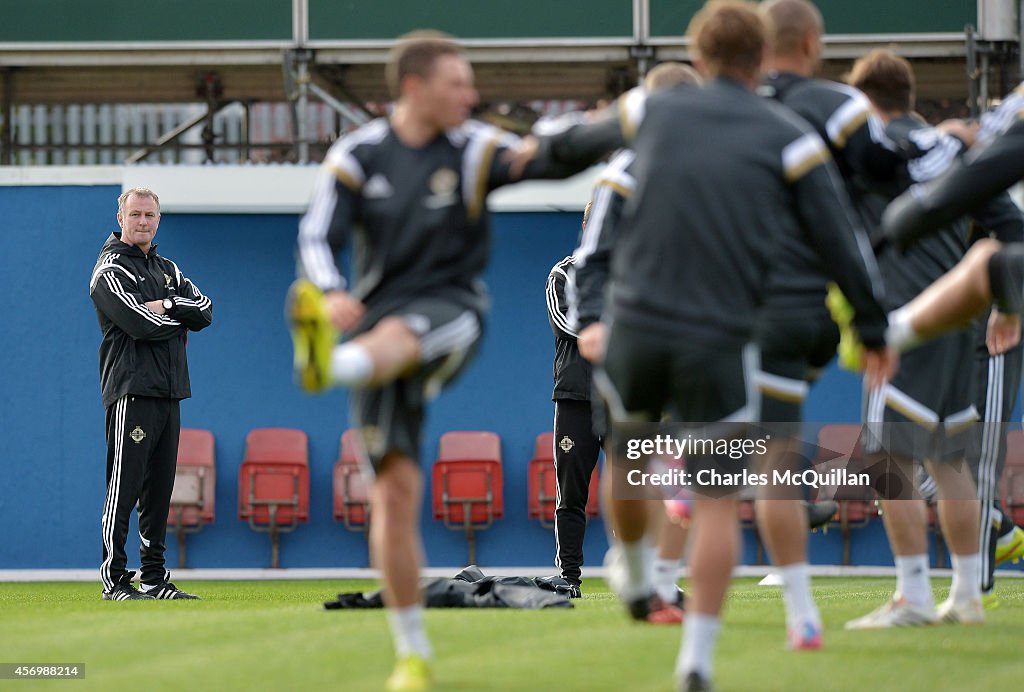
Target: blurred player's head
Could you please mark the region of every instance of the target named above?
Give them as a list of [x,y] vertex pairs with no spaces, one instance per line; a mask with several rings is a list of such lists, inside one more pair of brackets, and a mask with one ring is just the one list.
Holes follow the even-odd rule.
[[875,49],[855,62],[847,80],[853,86],[861,90],[871,101],[877,110],[887,115],[899,115],[911,112],[914,107],[915,78],[910,63],[905,59],[886,49]]
[[768,42],[767,22],[757,11],[756,5],[738,0],[709,0],[692,19],[687,32],[696,65],[703,75],[710,78],[727,77],[741,82],[753,87],[760,78],[760,69]]
[[460,45],[448,35],[433,31],[419,31],[403,36],[392,50],[386,68],[387,81],[393,97],[401,104],[414,110],[417,116],[428,120],[440,130],[460,125],[470,114],[479,99],[474,84],[473,71]]
[[649,92],[653,92],[659,89],[679,85],[700,85],[703,81],[698,72],[687,65],[676,62],[665,62],[659,64],[647,73],[644,80],[644,87]]
[[769,0],[760,6],[760,11],[769,21],[771,28],[771,40],[773,52],[772,62],[776,69],[784,69],[808,76],[812,73],[820,61],[822,50],[821,38],[824,32],[824,24],[820,11],[809,0]]

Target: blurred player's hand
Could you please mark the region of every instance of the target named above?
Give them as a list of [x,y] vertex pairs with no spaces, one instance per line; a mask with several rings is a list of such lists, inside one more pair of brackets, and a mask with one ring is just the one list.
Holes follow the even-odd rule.
[[145,306],[151,311],[159,315],[164,315],[166,311],[163,305],[163,300],[154,300],[145,302]]
[[968,147],[973,146],[976,140],[977,134],[980,128],[980,124],[976,122],[969,123],[959,119],[948,119],[937,125],[937,129],[958,138]]
[[339,290],[329,291],[325,296],[326,308],[333,326],[340,332],[346,332],[355,327],[365,314],[365,305],[360,301],[347,292]]
[[521,139],[517,147],[508,150],[503,154],[506,161],[510,162],[510,174],[513,179],[519,179],[522,175],[526,167],[536,156],[538,149],[539,143],[536,137],[529,135]]
[[987,327],[986,342],[990,355],[995,356],[1005,353],[1021,342],[1021,321],[1019,316],[993,310],[990,316]]
[[596,364],[603,362],[608,338],[608,329],[606,325],[599,322],[595,322],[582,329],[578,336],[578,347],[581,354],[587,361]]
[[896,350],[890,347],[865,349],[863,356],[865,382],[869,389],[874,389],[881,386],[893,378],[898,368],[899,356]]

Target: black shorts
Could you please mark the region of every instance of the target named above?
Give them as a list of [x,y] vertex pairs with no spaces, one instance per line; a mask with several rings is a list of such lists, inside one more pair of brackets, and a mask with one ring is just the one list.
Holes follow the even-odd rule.
[[809,384],[817,380],[821,371],[835,356],[839,341],[839,329],[826,312],[819,314],[808,314],[804,320],[762,314],[757,325],[757,341],[761,351],[761,371],[758,375],[758,386],[761,396],[761,420],[770,423],[797,423],[803,419],[803,404],[809,390]]
[[[629,499],[630,489],[616,485],[637,463],[621,453],[620,447],[639,434],[643,436],[669,429],[638,424],[659,423],[665,410],[672,410],[675,434],[681,437],[683,428],[693,429],[697,437],[721,440],[742,437],[747,431],[747,424],[758,422],[760,400],[755,379],[758,369],[758,351],[756,345],[734,346],[710,346],[672,336],[648,332],[616,322],[611,329],[604,365],[595,373],[595,382],[608,410],[612,440],[616,453],[608,458],[621,467],[613,473],[613,493],[618,497]],[[695,475],[704,469],[734,476],[745,468],[747,458],[716,454],[686,456],[686,471]],[[704,488],[708,495],[728,494],[737,488]]]
[[881,388],[869,393],[865,421],[869,424],[865,441],[865,452],[887,451],[897,456],[919,460],[956,461],[965,458],[979,415],[974,403],[975,337],[971,330],[964,330],[935,339],[902,355],[899,370],[891,382]]
[[403,307],[386,315],[401,318],[420,339],[420,364],[409,374],[379,387],[352,389],[350,396],[350,424],[358,430],[368,462],[376,469],[385,455],[396,451],[417,461],[420,457],[425,402],[437,396],[445,385],[462,372],[476,351],[482,332],[482,319],[478,313],[457,302],[434,297],[413,299]]
[[674,419],[685,423],[706,424],[724,421],[755,422],[759,419],[760,398],[756,393],[756,374],[759,369],[757,348],[752,344],[736,347],[710,346],[675,337],[645,331],[616,322],[611,328],[604,365],[596,382],[608,407],[612,425],[623,422],[658,422],[667,408],[673,408]]

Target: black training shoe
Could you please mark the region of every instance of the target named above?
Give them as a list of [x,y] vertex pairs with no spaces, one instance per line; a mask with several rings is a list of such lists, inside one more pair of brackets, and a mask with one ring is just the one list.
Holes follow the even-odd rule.
[[131,581],[135,574],[133,571],[124,574],[118,583],[112,589],[103,591],[102,596],[103,600],[121,601],[130,600],[154,600],[153,596],[141,592],[131,585]]
[[183,591],[179,589],[172,583],[168,581],[154,586],[143,585],[144,590],[142,593],[152,598],[163,600],[170,599],[201,600],[200,597]]
[[830,500],[823,500],[813,503],[804,502],[808,517],[808,526],[812,531],[827,524],[840,508],[837,502]]
[[657,597],[650,595],[624,602],[627,610],[631,618],[637,621],[646,621],[651,612],[652,601]]
[[573,582],[569,581],[567,590],[562,593],[567,596],[571,599],[578,599],[582,597],[581,587],[580,583]]
[[683,680],[679,689],[685,692],[702,692],[709,691],[713,689],[710,681],[696,672],[690,672]]

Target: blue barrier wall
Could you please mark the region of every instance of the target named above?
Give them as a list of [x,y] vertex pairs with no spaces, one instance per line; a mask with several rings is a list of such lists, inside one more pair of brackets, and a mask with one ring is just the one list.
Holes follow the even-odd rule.
[[[97,368],[98,327],[87,289],[92,266],[102,242],[115,225],[117,186],[87,187],[0,187],[0,282],[0,321],[4,333],[0,407],[3,481],[0,491],[0,569],[94,567],[100,560],[100,513],[104,491],[104,437]],[[194,398],[182,404],[183,425],[210,429],[217,439],[217,522],[188,539],[189,564],[196,567],[262,567],[270,564],[269,539],[237,520],[238,472],[247,432],[256,426],[298,427],[310,434],[311,514],[309,524],[282,538],[281,561],[285,567],[366,566],[367,550],[364,536],[349,532],[331,519],[331,475],[346,417],[346,395],[341,391],[314,398],[301,394],[291,383],[289,339],[283,321],[283,296],[294,272],[292,254],[297,218],[292,215],[168,215],[162,220],[157,243],[214,301],[214,326],[190,339],[189,354]],[[495,302],[482,349],[472,366],[432,407],[425,434],[424,459],[433,460],[441,433],[456,429],[490,429],[501,435],[505,466],[505,517],[478,538],[478,561],[485,565],[543,565],[552,561],[552,533],[526,517],[526,469],[536,435],[551,426],[551,360],[553,339],[546,317],[543,289],[549,267],[572,249],[579,220],[577,213],[504,213],[494,216],[493,260],[487,278]],[[856,420],[859,408],[859,384],[852,376],[831,369],[810,399],[811,420]],[[432,566],[462,565],[466,558],[465,538],[433,521],[426,505],[423,512],[426,548]],[[857,540],[853,557],[862,564],[892,564],[883,534],[875,530],[870,541]],[[812,537],[812,561],[837,564],[842,551],[838,531]],[[591,525],[586,544],[588,564],[599,565],[606,543],[599,519]],[[129,564],[135,564],[136,532],[129,535]],[[753,562],[754,546],[748,535],[744,561]],[[177,564],[176,548],[171,537],[167,564]]]

